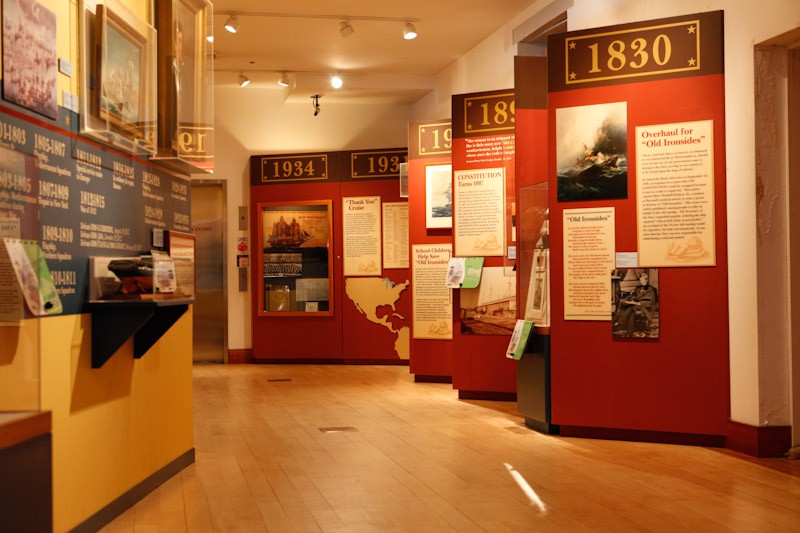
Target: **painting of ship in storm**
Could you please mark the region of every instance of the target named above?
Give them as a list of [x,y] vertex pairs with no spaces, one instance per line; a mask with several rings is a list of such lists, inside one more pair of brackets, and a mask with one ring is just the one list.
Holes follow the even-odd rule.
[[557,146],[558,201],[572,201],[628,198],[627,145],[627,111],[625,102],[558,108],[556,112]]

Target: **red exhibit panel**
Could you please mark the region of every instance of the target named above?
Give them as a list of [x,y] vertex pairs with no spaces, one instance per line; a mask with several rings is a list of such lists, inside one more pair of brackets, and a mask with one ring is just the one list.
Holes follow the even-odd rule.
[[[345,276],[342,302],[343,324],[343,355],[346,361],[355,360],[366,363],[371,362],[406,364],[409,360],[410,348],[410,320],[411,296],[409,268],[390,268],[383,262],[380,274],[376,276]],[[407,203],[406,199],[400,197],[398,178],[341,182],[341,194],[343,198],[380,197],[381,203]],[[392,222],[384,220],[383,227]]]
[[[333,283],[332,312],[331,316],[283,316],[277,315],[259,316],[259,294],[263,286],[262,275],[254,256],[251,281],[253,313],[252,341],[254,361],[294,359],[317,360],[342,359],[342,315],[340,308],[342,301],[341,283]],[[319,182],[312,184],[275,184],[251,187],[251,218],[253,242],[253,254],[264,254],[262,245],[258,241],[259,230],[256,226],[259,220],[258,211],[260,203],[278,204],[282,202],[290,207],[304,201],[330,200],[332,208],[333,233],[332,240],[333,244],[332,251],[333,280],[341,279],[341,261],[336,259],[341,257],[341,227],[335,222],[341,218],[340,184],[336,182]]]
[[[516,194],[515,175],[515,99],[513,89],[452,96],[453,124],[453,144],[452,153],[453,169],[454,255],[459,257],[484,256],[484,267],[480,286],[476,289],[454,289],[454,340],[453,384],[461,398],[493,397],[500,399],[513,398],[516,392],[516,363],[505,355],[517,315],[515,260],[508,257],[510,247],[515,247]],[[499,221],[500,230],[493,229],[491,236],[479,235],[478,227],[488,220]],[[493,179],[498,169],[503,173],[499,193],[487,189],[486,182]],[[490,250],[482,244],[494,241],[501,245],[495,250]],[[481,213],[486,205],[496,206],[496,211]]]
[[[405,148],[383,150],[260,156],[251,157],[251,232],[253,254],[251,284],[253,296],[253,359],[257,362],[294,361],[319,361],[404,364],[408,359],[410,292],[407,287],[409,275],[408,268],[397,268],[397,256],[392,256],[393,268],[382,268],[382,212],[385,202],[395,217],[395,235],[406,231],[398,214],[405,202],[399,195],[399,168],[408,153]],[[368,261],[376,268],[345,277],[345,205],[357,206],[367,202],[377,202],[377,208],[355,222],[368,225],[364,239],[351,233],[349,242],[363,246],[378,255]],[[330,230],[315,222],[323,219],[330,222]],[[362,250],[356,247],[352,253],[357,259]]]
[[[430,166],[449,165],[451,161],[452,131],[450,118],[409,124],[408,198],[409,208],[409,246],[420,245],[452,244],[452,230],[448,228],[428,228],[426,220],[426,168]],[[414,338],[412,330],[410,362],[410,369],[418,381],[451,381],[453,372],[453,343],[449,340]]]
[[[729,415],[729,390],[724,102],[722,12],[714,12],[550,36],[548,44],[550,220],[551,265],[552,415],[564,434],[620,437],[643,435],[684,435],[705,436],[716,443],[725,434]],[[580,319],[580,310],[590,314],[588,279],[594,266],[578,262],[576,249],[585,245],[574,238],[578,220],[593,220],[579,209],[613,211],[613,261],[632,262],[609,272],[607,315]],[[565,267],[573,274],[565,278]]]

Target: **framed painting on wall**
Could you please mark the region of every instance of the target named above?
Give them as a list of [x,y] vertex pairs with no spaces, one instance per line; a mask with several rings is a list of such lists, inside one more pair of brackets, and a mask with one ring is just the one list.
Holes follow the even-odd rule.
[[3,95],[4,99],[27,108],[55,120],[58,116],[57,89],[57,53],[56,49],[57,19],[55,14],[42,6],[39,2],[33,1],[23,3],[17,0],[2,0],[3,40]]
[[258,248],[256,253],[258,280],[258,316],[329,316],[333,314],[332,254],[333,250],[332,205],[330,200],[317,201],[301,201],[290,203],[257,203],[257,238]]
[[95,20],[95,49],[100,51],[95,59],[94,74],[100,89],[95,91],[94,109],[98,117],[118,132],[138,138],[145,124],[148,69],[147,36],[138,32],[124,17],[100,3]]

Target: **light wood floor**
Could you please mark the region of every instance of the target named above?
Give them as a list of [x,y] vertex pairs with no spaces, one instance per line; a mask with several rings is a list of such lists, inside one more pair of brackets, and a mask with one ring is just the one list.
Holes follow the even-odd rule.
[[[398,532],[495,531],[706,531],[757,532],[800,531],[800,481],[798,463],[787,459],[755,460],[718,449],[544,436],[525,428],[513,402],[459,401],[451,385],[414,383],[407,367],[382,366],[246,365],[203,365],[194,367],[194,388],[196,461],[102,530],[107,532],[254,531]],[[322,427],[352,427],[355,431],[321,432]],[[520,486],[505,464],[511,465],[525,481]],[[526,482],[536,494],[533,503],[522,489]]]

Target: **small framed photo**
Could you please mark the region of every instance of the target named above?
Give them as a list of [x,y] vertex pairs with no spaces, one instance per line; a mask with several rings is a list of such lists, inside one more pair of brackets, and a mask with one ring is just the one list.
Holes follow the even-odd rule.
[[2,0],[3,40],[3,93],[4,99],[24,107],[55,120],[58,116],[57,89],[57,54],[56,47],[57,19],[55,14],[35,1],[22,2],[15,0]]
[[452,164],[442,164],[440,165],[430,165],[425,168],[426,184],[426,228],[431,229],[443,228],[446,229],[452,228]]

